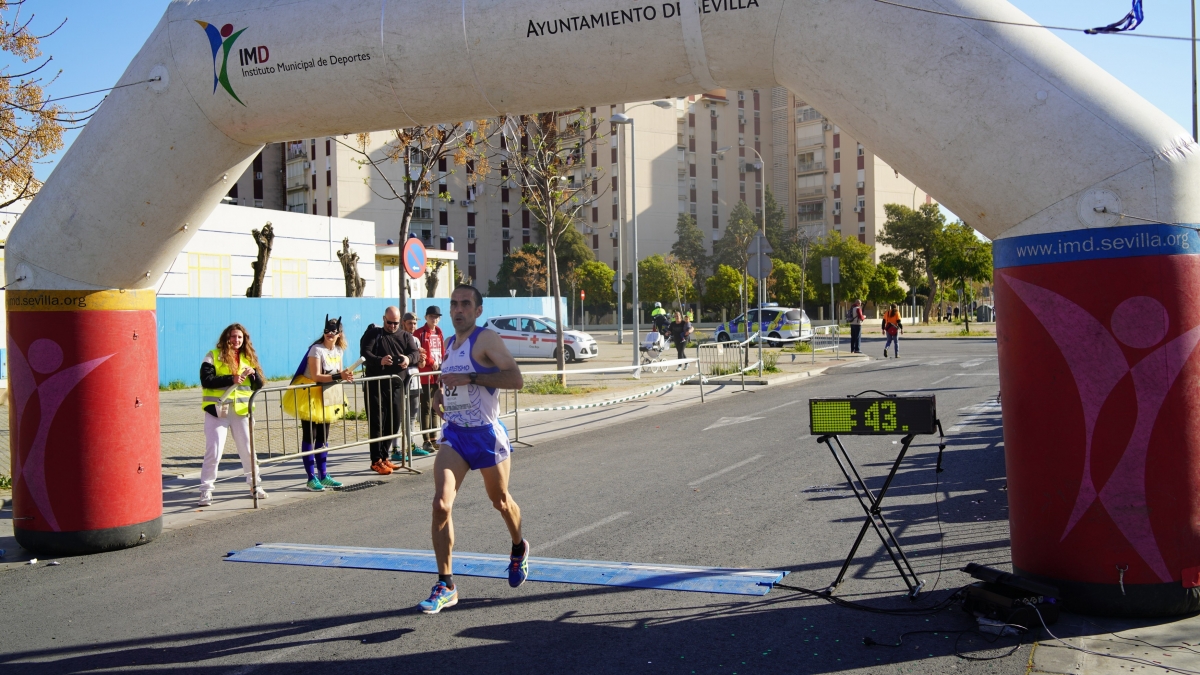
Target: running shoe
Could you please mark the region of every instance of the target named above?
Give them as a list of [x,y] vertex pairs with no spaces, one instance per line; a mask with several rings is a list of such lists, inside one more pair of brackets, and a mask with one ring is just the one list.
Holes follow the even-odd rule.
[[334,479],[332,476],[327,474],[324,478],[320,479],[320,483],[325,487],[330,488],[337,488],[342,487],[343,483]]
[[316,478],[314,477],[309,479],[306,483],[306,489],[310,491],[319,492],[324,490],[324,487],[321,482]]
[[457,590],[448,588],[444,582],[440,580],[433,586],[430,597],[426,600],[421,602],[417,605],[423,613],[430,614],[434,614],[439,613],[442,609],[453,606],[458,603]]
[[212,503],[212,495],[211,491],[205,491],[201,492],[200,496],[197,502],[197,505],[203,507],[210,506]]
[[883,352],[884,359],[888,357],[888,350],[885,348]]
[[259,500],[264,500],[268,498],[268,494],[261,488],[256,488],[255,493],[255,498]]
[[527,540],[523,540],[524,551],[521,556],[510,555],[510,564],[508,572],[508,579],[510,587],[517,588],[528,578],[528,562],[530,547]]
[[397,450],[392,452],[390,457],[390,461],[393,465],[402,464],[404,461],[403,453]]
[[392,469],[385,464],[383,460],[378,460],[371,465],[371,469],[377,473],[383,475],[389,475],[392,473]]
[[414,444],[411,452],[413,457],[426,457],[431,455],[432,453]]
[[399,470],[402,465],[394,463],[391,459],[381,459],[382,464],[393,471]]

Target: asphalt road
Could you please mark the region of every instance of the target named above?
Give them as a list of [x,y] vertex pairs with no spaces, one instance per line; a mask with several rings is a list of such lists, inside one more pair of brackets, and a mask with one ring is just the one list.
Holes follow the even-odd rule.
[[[429,549],[429,474],[183,529],[140,548],[0,571],[0,670],[6,673],[146,672],[279,673],[321,672],[636,673],[1024,673],[1030,647],[991,662],[958,659],[955,650],[977,658],[1002,655],[1016,642],[1010,637],[991,644],[970,630],[974,624],[957,608],[926,616],[896,616],[842,608],[780,588],[761,598],[541,583],[510,589],[505,581],[457,576],[461,602],[435,617],[414,610],[435,579],[427,575],[222,562],[224,553],[265,541]],[[904,586],[871,533],[838,596],[886,610],[930,606],[969,581],[957,569],[972,561],[1006,568],[1009,554],[995,351],[993,340],[909,339],[902,359],[851,363],[799,384],[763,388],[522,450],[514,456],[512,488],[536,556],[784,569],[787,584],[820,589],[833,581],[863,518],[828,451],[808,436],[806,398],[881,389],[891,392],[935,392],[950,444],[935,495],[936,438],[919,437],[893,486],[884,510],[928,589],[914,604],[903,597]],[[508,549],[507,533],[475,476],[467,480],[454,511],[459,550],[502,553]],[[872,485],[878,486],[899,447],[891,438],[854,437],[845,441]],[[907,636],[899,648],[864,647],[863,637],[894,644],[905,631],[940,631]],[[883,342],[869,338],[865,348],[877,358]]]

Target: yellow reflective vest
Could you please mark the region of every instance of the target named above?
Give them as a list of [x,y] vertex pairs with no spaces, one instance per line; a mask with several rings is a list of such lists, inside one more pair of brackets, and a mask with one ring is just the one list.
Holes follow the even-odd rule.
[[[253,392],[250,379],[248,377],[239,384],[225,401],[232,404],[232,412],[238,416],[245,416],[249,414],[249,401]],[[206,389],[202,389],[202,408],[206,408],[210,405],[221,405],[221,400],[226,394],[226,389]],[[230,376],[235,375],[222,359],[219,350],[215,349],[208,353],[212,358],[216,376]],[[252,366],[247,360],[244,355],[240,355],[240,364],[243,370]]]

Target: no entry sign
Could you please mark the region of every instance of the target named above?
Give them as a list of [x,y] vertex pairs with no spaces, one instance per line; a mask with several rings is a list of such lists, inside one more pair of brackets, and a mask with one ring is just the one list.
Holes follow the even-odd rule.
[[417,238],[409,238],[403,247],[402,256],[405,271],[410,278],[416,279],[424,276],[427,260],[427,252],[421,240]]

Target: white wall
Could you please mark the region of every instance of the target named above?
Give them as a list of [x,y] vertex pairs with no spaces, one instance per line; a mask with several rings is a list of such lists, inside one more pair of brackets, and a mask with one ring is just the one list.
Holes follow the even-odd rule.
[[[359,254],[359,273],[367,282],[365,296],[375,295],[375,224],[370,222],[220,204],[177,257],[167,273],[158,279],[158,293],[162,296],[189,296],[189,253],[226,254],[230,256],[230,297],[243,297],[253,278],[252,262],[257,258],[257,247],[250,233],[254,229],[261,229],[266,222],[271,221],[275,234],[271,260],[294,259],[307,260],[307,297],[345,297],[344,275],[336,254],[344,237],[349,237],[351,249]],[[270,263],[262,297],[277,297]]]

